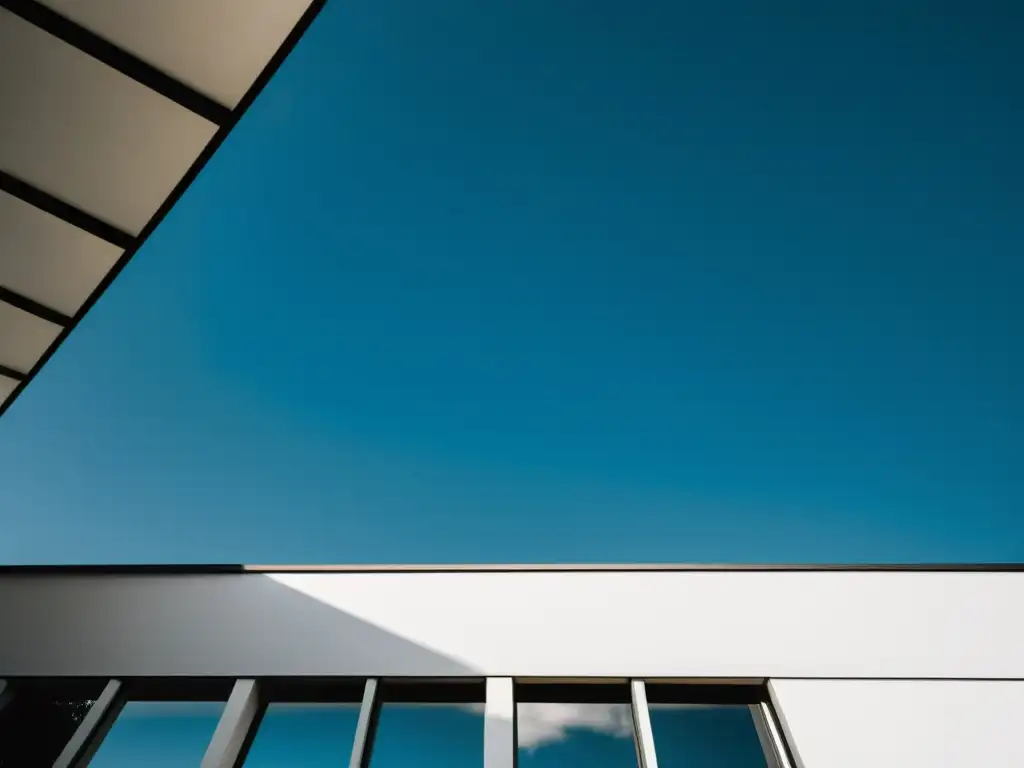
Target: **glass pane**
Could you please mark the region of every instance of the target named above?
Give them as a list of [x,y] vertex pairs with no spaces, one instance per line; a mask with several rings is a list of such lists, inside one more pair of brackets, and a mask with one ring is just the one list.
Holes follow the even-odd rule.
[[[0,768],[50,768],[84,717],[93,702],[93,698],[85,699],[81,693],[65,696],[51,689],[27,687],[12,690],[9,701],[0,712]],[[98,695],[98,689],[92,696]]]
[[90,768],[190,768],[195,768],[200,764],[215,730],[224,707],[224,702],[128,702],[118,717],[90,764]]
[[650,714],[656,752],[659,768],[765,768],[766,762],[749,707],[669,704],[651,704]]
[[386,704],[382,706],[371,757],[371,768],[409,768],[413,766],[444,766],[448,768],[481,768],[483,761],[483,709],[482,705],[458,704]]
[[268,706],[245,762],[246,768],[279,768],[283,766],[300,766],[304,768],[347,766],[351,753],[359,712],[359,704],[311,703],[275,703]]
[[628,704],[562,703],[524,703],[517,704],[518,759],[520,768],[637,768],[631,709]]

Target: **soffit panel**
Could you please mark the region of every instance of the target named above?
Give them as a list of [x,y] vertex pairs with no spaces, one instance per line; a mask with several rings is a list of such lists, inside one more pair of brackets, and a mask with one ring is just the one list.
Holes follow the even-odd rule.
[[308,0],[151,0],[43,0],[43,4],[227,107],[235,107],[309,5]]
[[70,317],[74,315],[116,262],[123,250],[10,195],[0,192],[0,287],[6,288]]
[[130,234],[138,235],[216,132],[216,126],[6,10],[0,9],[0,72],[32,73],[28,76],[0,78],[0,168],[15,177]]
[[1,406],[12,393],[18,382],[5,376],[0,373],[0,404]]
[[5,303],[0,301],[0,365],[26,375],[56,339],[62,327]]

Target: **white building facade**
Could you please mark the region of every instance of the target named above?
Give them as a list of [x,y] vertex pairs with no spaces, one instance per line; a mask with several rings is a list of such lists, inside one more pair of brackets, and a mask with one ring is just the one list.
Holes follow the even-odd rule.
[[[458,708],[477,723],[479,755],[466,762],[488,768],[511,768],[520,760],[535,760],[536,747],[581,732],[630,740],[633,767],[831,768],[1024,765],[1024,743],[1017,731],[1024,709],[1024,572],[1013,566],[947,568],[537,567],[228,568],[9,568],[0,573],[0,686],[0,765],[103,765],[104,744],[134,702],[219,702],[217,723],[203,749],[202,766],[243,766],[275,706],[305,704],[349,706],[353,725],[333,764],[348,760],[352,768],[389,768],[374,763],[378,719],[392,707],[435,705]],[[44,748],[25,735],[33,714],[53,720],[51,743]],[[75,717],[65,719],[45,702],[80,702]],[[294,765],[303,766],[301,736],[294,737]],[[47,752],[39,764],[24,755]]]

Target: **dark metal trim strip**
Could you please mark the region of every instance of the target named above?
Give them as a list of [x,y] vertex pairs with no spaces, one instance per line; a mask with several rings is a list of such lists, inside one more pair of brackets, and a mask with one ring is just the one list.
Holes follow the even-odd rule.
[[190,575],[304,573],[489,573],[548,572],[752,572],[868,572],[901,573],[905,572],[1014,573],[1024,572],[1024,563],[979,563],[863,564],[693,564],[624,563],[620,564],[441,564],[313,565],[177,564],[82,564],[60,565],[0,565],[0,575]]
[[0,364],[0,376],[19,382],[25,378],[24,374],[6,366]]
[[135,245],[136,239],[131,235],[33,186],[5,172],[0,169],[0,191],[8,194],[100,239],[123,249],[129,249]]
[[0,301],[12,306],[22,311],[49,322],[63,327],[68,325],[72,322],[71,318],[36,301],[0,285]]

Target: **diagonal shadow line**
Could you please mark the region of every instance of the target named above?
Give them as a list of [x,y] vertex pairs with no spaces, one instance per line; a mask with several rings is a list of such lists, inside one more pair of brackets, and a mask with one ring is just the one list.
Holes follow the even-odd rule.
[[224,676],[229,677],[314,676],[363,677],[480,677],[480,672],[453,658],[388,631],[265,576],[252,574],[243,576],[160,576],[123,578],[99,575],[70,578],[35,576],[8,579],[0,593],[0,612],[6,627],[0,634],[0,678],[41,676],[152,677]]

